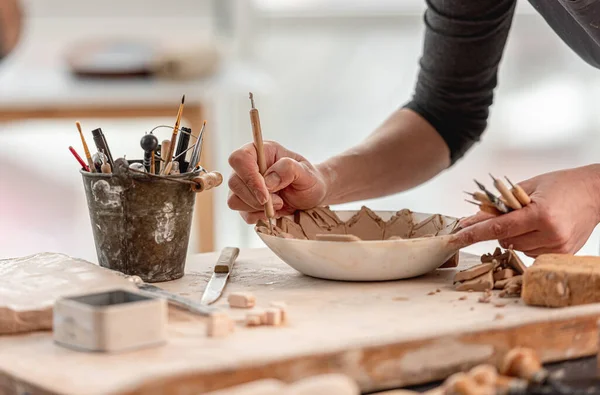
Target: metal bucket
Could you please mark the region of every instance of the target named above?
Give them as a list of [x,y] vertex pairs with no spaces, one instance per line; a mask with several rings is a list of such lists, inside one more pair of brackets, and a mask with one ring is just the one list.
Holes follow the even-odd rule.
[[[121,272],[128,275],[136,275],[146,282],[155,282],[168,281],[180,278],[184,275],[185,264],[196,193],[192,191],[189,184],[176,182],[129,172],[114,174],[93,173],[81,171],[87,200],[98,260],[101,266]],[[189,180],[199,175],[199,171],[168,177],[172,179]]]

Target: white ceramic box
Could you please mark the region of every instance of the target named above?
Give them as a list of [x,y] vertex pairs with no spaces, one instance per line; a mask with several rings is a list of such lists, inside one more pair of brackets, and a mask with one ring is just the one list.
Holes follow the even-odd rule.
[[53,311],[53,327],[54,341],[60,345],[86,351],[116,352],[163,344],[167,338],[167,330],[168,308],[166,301],[160,298],[154,298],[124,290],[110,290],[112,291],[62,298],[56,302]]

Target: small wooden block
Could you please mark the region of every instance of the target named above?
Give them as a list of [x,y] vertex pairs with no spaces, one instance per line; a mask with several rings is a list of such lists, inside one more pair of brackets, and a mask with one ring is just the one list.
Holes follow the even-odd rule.
[[281,309],[277,308],[270,308],[266,310],[266,325],[273,326],[277,326],[281,325],[282,321],[282,314]]
[[249,293],[243,292],[230,293],[228,297],[228,302],[231,308],[251,308],[255,306],[256,300],[255,296]]
[[208,319],[207,330],[207,337],[224,337],[228,335],[234,331],[235,325],[234,321],[224,312],[218,312],[210,315]]
[[493,270],[495,264],[491,263],[483,263],[457,273],[454,278],[454,282],[459,282],[471,280]]
[[457,285],[456,288],[457,291],[467,291],[471,290],[476,292],[480,292],[492,289],[494,285],[493,276],[491,271],[489,271],[484,274],[480,276],[470,280],[465,281]]
[[246,326],[252,327],[254,326],[258,326],[262,325],[262,314],[250,313],[248,314],[247,314],[245,322]]
[[539,306],[554,307],[573,306],[600,302],[600,294],[597,289],[600,282],[600,257],[592,256],[576,256],[564,254],[548,254],[539,256],[531,267],[527,269],[523,277],[522,299],[526,304]]
[[503,280],[511,278],[515,275],[515,272],[511,269],[500,269],[500,270],[494,273],[494,280],[497,281]]
[[287,313],[287,306],[285,302],[279,301],[275,301],[270,303],[270,306],[276,308],[280,309],[281,313],[281,318],[282,324],[283,324],[287,323],[288,318]]

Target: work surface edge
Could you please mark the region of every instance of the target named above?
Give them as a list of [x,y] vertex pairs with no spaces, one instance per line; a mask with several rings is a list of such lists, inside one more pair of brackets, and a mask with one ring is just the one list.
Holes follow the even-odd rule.
[[[275,377],[287,381],[325,372],[342,372],[354,377],[365,392],[427,382],[480,362],[494,361],[509,348],[519,345],[529,346],[539,350],[544,361],[554,361],[594,354],[597,347],[597,320],[600,316],[600,304],[556,310],[527,307],[513,300],[494,299],[507,305],[501,307],[477,302],[478,295],[453,292],[451,281],[455,270],[441,270],[410,281],[375,283],[349,283],[325,281],[302,276],[284,264],[267,249],[241,251],[226,292],[245,290],[254,292],[261,307],[274,300],[284,300],[289,304],[290,324],[283,328],[240,328],[227,339],[207,339],[204,335],[204,319],[177,312],[172,312],[169,328],[171,342],[164,348],[142,350],[121,355],[86,354],[63,349],[54,345],[48,332],[0,338],[0,387],[9,383],[12,389],[30,386],[41,393],[79,393],[87,387],[86,393],[152,393],[161,389],[207,391],[265,377]],[[157,285],[198,301],[219,254],[211,253],[189,257],[185,278]],[[462,265],[476,264],[476,257],[464,253],[461,257]],[[445,311],[452,311],[453,323],[444,322]],[[406,317],[413,317],[418,323],[407,329]],[[46,371],[34,377],[30,372],[36,366]],[[429,306],[428,318],[421,318],[423,306]],[[245,312],[231,311],[232,315],[241,318]],[[216,305],[227,305],[224,297]],[[469,296],[463,302],[458,298],[465,295]],[[344,331],[344,325],[353,327]]]

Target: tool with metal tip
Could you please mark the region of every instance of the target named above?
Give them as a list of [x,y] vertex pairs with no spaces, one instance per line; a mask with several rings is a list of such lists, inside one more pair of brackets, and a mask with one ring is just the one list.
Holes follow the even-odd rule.
[[493,206],[492,205],[482,204],[465,199],[465,201],[471,204],[478,206],[481,211],[489,213],[495,215],[501,215],[502,213]]
[[143,136],[140,141],[140,145],[144,152],[143,164],[147,172],[150,172],[152,167],[152,159],[154,150],[158,147],[158,139],[154,135],[150,133]]
[[223,249],[215,267],[214,272],[203,294],[201,301],[201,305],[208,305],[213,303],[219,299],[226,284],[229,276],[233,268],[235,261],[239,254],[239,249],[234,247],[227,247]]
[[511,190],[512,194],[516,197],[523,206],[526,206],[531,203],[531,199],[527,193],[522,189],[522,187],[517,184],[513,184],[505,175],[506,180],[510,184],[512,189]]
[[489,199],[485,194],[479,191],[472,193],[464,191],[464,193],[468,194],[470,196],[474,199],[482,204],[493,206],[492,202]]
[[169,146],[167,147],[169,148],[166,153],[166,158],[162,158],[166,160],[163,170],[162,174],[168,175],[171,169],[170,165],[173,155],[177,138],[178,133],[185,100],[185,95],[183,95],[178,111],[175,124]]
[[496,178],[491,174],[489,174],[493,181],[494,186],[500,193],[504,199],[505,203],[510,207],[515,210],[521,209],[523,207],[518,200],[510,191],[506,186],[501,180]]
[[98,151],[104,153],[107,157],[108,162],[114,170],[114,162],[109,148],[105,137],[100,127],[92,131],[93,138]]
[[82,130],[81,126],[79,122],[76,122],[76,126],[80,135],[84,151],[84,155],[85,155],[88,162],[89,168],[92,173],[93,173],[97,172],[89,150],[84,136]]
[[111,174],[112,172],[112,170],[110,164],[107,163],[106,157],[107,156],[102,153],[102,158],[103,162],[101,166],[101,172],[105,174]]
[[[252,126],[254,144],[256,149],[259,169],[260,174],[263,176],[267,170],[266,159],[264,152],[264,148],[259,113],[254,104],[253,94],[250,91],[249,96],[251,103],[250,117]],[[275,217],[271,196],[268,193],[267,201],[264,206],[265,215],[269,225],[270,232],[273,233],[271,219]]]
[[480,183],[476,180],[474,180],[474,181],[479,188],[485,193],[496,209],[497,209],[502,213],[507,213],[511,211],[513,210],[505,204],[497,197],[486,189],[484,185]]
[[204,121],[202,127],[196,140],[194,144],[188,167],[185,172],[190,172],[194,171],[196,167],[200,160],[202,147],[202,143],[205,129],[206,125],[206,121]]

